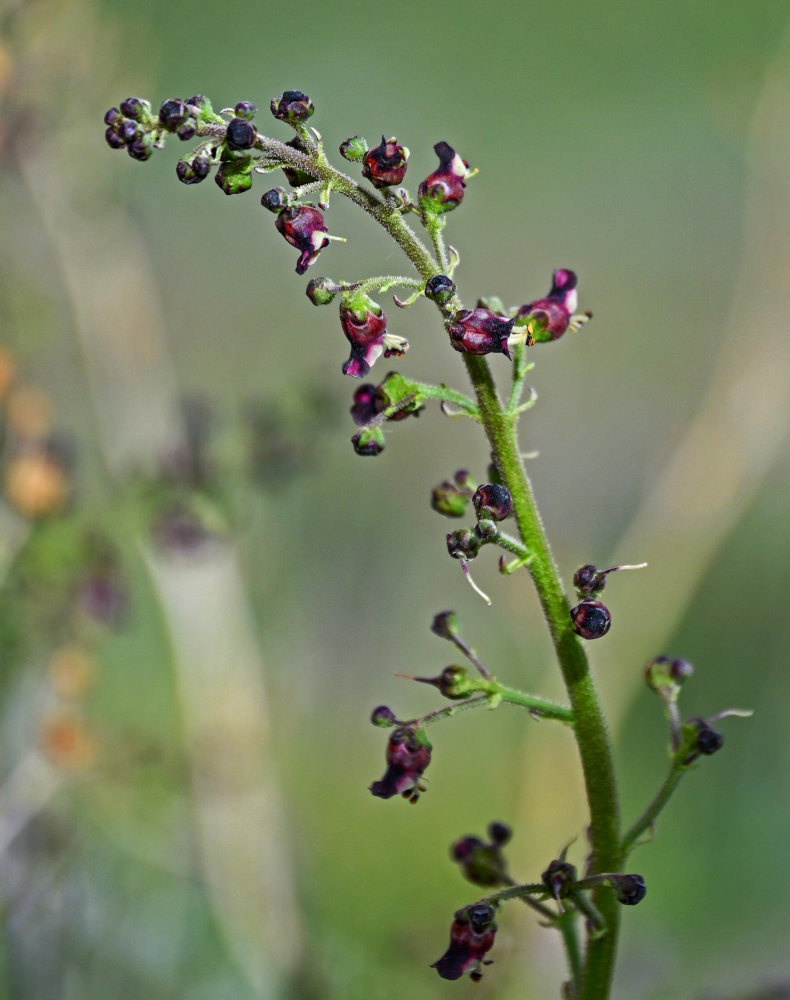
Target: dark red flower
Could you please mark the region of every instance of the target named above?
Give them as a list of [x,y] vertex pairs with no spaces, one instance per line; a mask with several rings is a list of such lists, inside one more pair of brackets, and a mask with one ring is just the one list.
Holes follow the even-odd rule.
[[421,209],[425,212],[439,214],[452,210],[460,204],[464,195],[466,179],[471,173],[467,163],[443,140],[434,146],[434,150],[439,158],[439,168],[420,183],[418,190],[418,198]]
[[306,205],[288,206],[280,211],[275,221],[276,228],[292,246],[301,251],[296,268],[296,274],[304,274],[308,266],[314,263],[321,249],[328,245],[329,241],[323,215],[320,210]]
[[[529,326],[528,343],[550,341],[559,339],[573,323],[575,311],[577,307],[577,277],[574,271],[566,269],[557,269],[553,273],[551,290],[546,297],[523,305],[516,314],[516,326]],[[579,317],[579,322],[583,321],[585,317]]]
[[500,316],[486,308],[479,307],[471,310],[462,310],[455,313],[448,331],[453,348],[458,351],[478,355],[493,353],[501,353],[510,358],[508,339],[512,331],[514,320]]
[[451,927],[449,947],[444,955],[432,965],[443,979],[456,980],[469,971],[472,980],[479,980],[482,974],[481,965],[490,963],[483,958],[493,945],[497,928],[494,918],[495,912],[493,907],[482,904],[475,904],[456,912],[454,921]]
[[425,788],[420,779],[430,762],[432,748],[423,729],[413,725],[399,727],[390,736],[386,753],[387,769],[382,779],[371,784],[370,791],[375,796],[387,799],[399,794],[415,803]]
[[408,348],[408,340],[388,333],[386,315],[381,307],[364,293],[352,293],[343,296],[340,305],[340,321],[345,335],[351,346],[350,356],[342,367],[343,373],[358,378],[366,376],[373,364],[382,354],[386,357],[403,355]]
[[362,173],[376,188],[380,189],[401,183],[407,168],[408,149],[398,144],[394,137],[388,140],[383,135],[380,145],[368,151],[364,156]]

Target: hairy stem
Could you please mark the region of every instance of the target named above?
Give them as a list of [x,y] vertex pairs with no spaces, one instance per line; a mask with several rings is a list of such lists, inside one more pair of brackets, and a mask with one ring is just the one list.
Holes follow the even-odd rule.
[[668,775],[651,802],[642,814],[627,831],[623,837],[622,844],[622,856],[624,861],[632,850],[640,837],[654,825],[655,820],[669,800],[686,770],[681,761],[674,760]]

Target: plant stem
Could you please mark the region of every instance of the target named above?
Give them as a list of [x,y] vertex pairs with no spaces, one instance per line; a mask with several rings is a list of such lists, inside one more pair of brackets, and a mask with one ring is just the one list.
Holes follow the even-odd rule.
[[642,814],[628,830],[623,837],[621,850],[623,861],[627,858],[640,836],[654,824],[655,820],[674,792],[686,769],[680,761],[674,760],[671,768],[667,777],[654,798]]

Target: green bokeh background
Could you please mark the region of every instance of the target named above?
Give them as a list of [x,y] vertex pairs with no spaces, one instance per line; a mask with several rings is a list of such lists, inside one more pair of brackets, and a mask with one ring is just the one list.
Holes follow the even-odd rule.
[[[101,668],[83,709],[100,747],[93,768],[59,786],[18,834],[11,872],[0,887],[5,918],[4,980],[8,997],[362,1000],[487,996],[536,1000],[557,996],[563,970],[554,937],[513,905],[505,911],[492,967],[481,984],[441,982],[427,966],[442,953],[453,910],[476,897],[447,860],[447,844],[497,818],[513,824],[512,872],[530,882],[573,836],[579,864],[585,809],[571,740],[506,708],[435,727],[429,790],[416,808],[372,799],[365,787],[382,772],[384,735],[366,724],[371,706],[385,701],[403,716],[431,709],[436,699],[393,673],[436,674],[453,657],[426,628],[435,612],[453,606],[484,661],[510,684],[561,698],[535,599],[526,577],[499,578],[492,559],[480,559],[474,573],[494,603],[484,607],[443,552],[446,526],[427,506],[430,487],[463,466],[484,477],[487,450],[470,425],[431,412],[394,428],[378,461],[353,455],[344,341],[333,309],[314,310],[293,273],[295,258],[258,204],[266,176],[245,197],[223,198],[213,183],[186,189],[175,182],[173,145],[143,166],[105,147],[100,116],[130,92],[153,100],[203,91],[220,107],[252,99],[267,130],[269,98],[289,87],[309,92],[329,151],[348,135],[395,135],[411,149],[410,186],[434,167],[433,143],[445,138],[479,171],[446,231],[462,258],[456,277],[465,302],[493,293],[513,305],[544,295],[554,266],[578,270],[581,308],[596,314],[583,333],[535,350],[538,405],[524,418],[523,448],[540,453],[528,466],[565,581],[579,564],[649,561],[648,570],[611,580],[612,634],[590,650],[616,740],[625,820],[640,812],[664,772],[665,740],[658,706],[638,682],[643,662],[660,652],[686,656],[697,668],[683,695],[685,714],[709,716],[731,705],[756,709],[752,721],[724,721],[725,749],[685,779],[654,840],[632,858],[649,885],[646,903],[626,915],[615,997],[647,1000],[750,997],[790,978],[787,950],[790,833],[786,605],[790,579],[788,503],[790,252],[790,13],[769,0],[647,3],[402,4],[136,3],[37,0],[5,11],[3,61],[7,113],[0,184],[2,337],[23,370],[52,396],[58,424],[78,442],[78,517],[104,525],[124,551],[134,611],[126,627],[96,647]],[[247,843],[278,841],[297,927],[233,949],[201,850],[191,752],[169,624],[146,561],[145,507],[107,459],[115,444],[101,417],[116,388],[90,382],[92,342],[81,335],[81,303],[101,300],[113,268],[118,284],[105,337],[129,363],[160,310],[167,343],[160,362],[183,392],[211,399],[226,428],[226,454],[235,457],[234,415],[249,398],[286,410],[313,447],[298,448],[299,467],[261,493],[230,480],[234,547],[265,689],[267,787],[279,793],[267,828],[247,833]],[[10,777],[31,744],[49,638],[38,636],[19,662],[3,664],[2,742],[6,805]],[[346,280],[407,267],[380,231],[334,200],[327,216],[330,231],[348,239],[325,250],[313,271]],[[414,378],[463,385],[463,371],[425,302],[390,319],[413,345],[399,367]],[[108,271],[67,281],[76,219]],[[155,460],[163,441],[141,384],[136,458]],[[130,252],[147,277],[145,288],[122,280]],[[305,403],[321,390],[323,426],[310,424]],[[505,383],[508,362],[493,358],[494,374]]]

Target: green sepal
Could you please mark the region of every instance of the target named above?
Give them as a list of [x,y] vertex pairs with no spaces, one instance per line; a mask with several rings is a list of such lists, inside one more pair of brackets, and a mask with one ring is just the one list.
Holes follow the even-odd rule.
[[386,396],[388,401],[387,408],[396,407],[403,413],[413,413],[419,410],[422,406],[426,397],[421,391],[419,383],[414,382],[406,378],[399,373],[393,371],[388,374],[379,387]]

